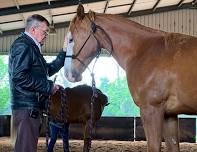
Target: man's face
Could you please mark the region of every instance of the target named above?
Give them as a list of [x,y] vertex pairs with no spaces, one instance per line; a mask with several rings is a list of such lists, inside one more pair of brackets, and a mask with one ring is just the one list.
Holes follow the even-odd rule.
[[34,38],[42,45],[43,45],[46,40],[47,37],[49,33],[49,28],[45,22],[41,22],[38,26],[34,27],[33,28],[32,30]]

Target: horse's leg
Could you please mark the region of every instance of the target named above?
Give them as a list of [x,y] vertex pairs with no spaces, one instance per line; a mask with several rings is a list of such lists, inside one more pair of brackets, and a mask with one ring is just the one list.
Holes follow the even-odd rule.
[[89,152],[91,147],[91,141],[92,133],[92,129],[93,127],[91,125],[91,120],[88,120],[84,126],[84,143],[83,152]]
[[164,128],[164,135],[163,133],[165,141],[165,142],[167,149],[168,152],[178,152],[180,151],[179,146],[179,141],[178,126],[178,120],[177,116],[171,116],[169,117],[165,117],[164,120],[164,125],[163,130]]
[[147,147],[147,152],[160,152],[161,148],[162,134],[163,121],[164,117],[163,106],[161,105],[151,106],[153,105],[149,105],[140,109],[141,111],[141,116],[143,124],[146,137],[148,146]]

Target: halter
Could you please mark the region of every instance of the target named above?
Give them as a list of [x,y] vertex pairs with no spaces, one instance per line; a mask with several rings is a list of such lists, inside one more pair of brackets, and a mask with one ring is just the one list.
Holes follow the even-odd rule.
[[113,50],[113,45],[111,39],[107,33],[103,28],[98,25],[96,25],[94,21],[92,21],[88,16],[88,18],[91,23],[91,31],[88,36],[84,43],[77,53],[75,55],[71,55],[67,56],[66,57],[78,60],[81,64],[91,72],[91,71],[87,65],[82,61],[78,58],[78,57],[82,51],[82,50],[87,42],[91,36],[92,34],[93,36],[96,40],[97,44],[96,50],[97,52],[96,56],[96,60],[93,67],[92,71],[93,71],[95,64],[101,53],[101,48],[100,43],[98,39],[95,35],[95,34],[97,31],[97,29],[99,29],[106,35],[110,42],[111,48],[110,56],[112,54]]

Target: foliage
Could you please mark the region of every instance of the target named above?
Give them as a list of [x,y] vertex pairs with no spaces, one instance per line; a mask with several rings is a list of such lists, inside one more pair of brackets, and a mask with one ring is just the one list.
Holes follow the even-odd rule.
[[4,63],[5,58],[4,56],[0,56],[0,71],[1,69],[0,76],[0,115],[3,114],[10,114],[10,108],[9,104],[10,105],[9,101],[10,91],[9,86],[8,75],[8,71],[7,73],[8,68],[7,64]]
[[127,77],[122,77],[124,78],[119,78],[115,80],[116,81],[109,83],[111,82],[107,79],[109,78],[102,78],[101,80],[101,84],[100,89],[108,95],[109,100],[110,104],[106,107],[103,113],[103,116],[139,116],[139,109],[135,104],[130,94],[127,83],[126,78]]
[[0,70],[1,68],[0,76],[0,80],[2,80],[6,74],[7,72],[7,65],[4,64],[4,56],[0,56]]

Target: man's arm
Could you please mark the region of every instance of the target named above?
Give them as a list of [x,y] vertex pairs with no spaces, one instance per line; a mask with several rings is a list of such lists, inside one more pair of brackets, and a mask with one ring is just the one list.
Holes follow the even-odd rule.
[[64,62],[66,54],[67,44],[67,36],[65,36],[64,41],[63,47],[62,49],[56,58],[52,63],[47,64],[48,70],[48,72],[49,76],[50,76],[54,74],[60,70],[64,65]]

